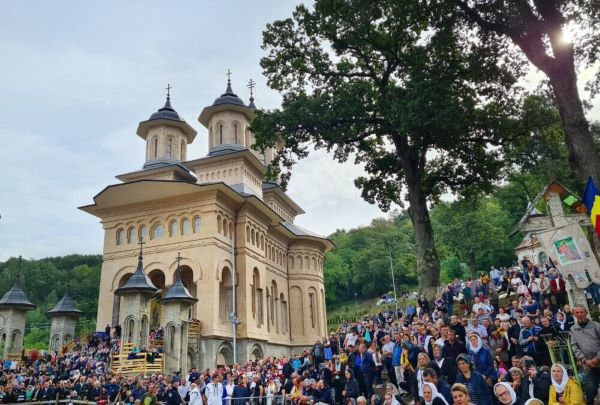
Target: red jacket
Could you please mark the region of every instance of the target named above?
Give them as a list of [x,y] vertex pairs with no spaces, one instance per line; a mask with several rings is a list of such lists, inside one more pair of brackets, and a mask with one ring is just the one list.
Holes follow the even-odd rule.
[[566,287],[565,282],[563,278],[556,278],[551,281],[550,285],[552,293],[552,294],[556,294],[561,293],[566,291]]

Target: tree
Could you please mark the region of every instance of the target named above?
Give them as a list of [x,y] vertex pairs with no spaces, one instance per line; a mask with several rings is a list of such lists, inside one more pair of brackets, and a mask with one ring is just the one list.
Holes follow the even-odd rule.
[[270,168],[272,175],[280,175],[282,187],[286,186],[294,162],[308,155],[310,145],[329,150],[340,163],[354,158],[355,164],[363,164],[367,175],[354,180],[365,200],[387,211],[392,203],[403,205],[401,194],[405,192],[415,236],[415,246],[420,290],[432,297],[440,282],[440,265],[427,205],[428,201],[435,201],[445,191],[461,192],[470,189],[490,190],[490,180],[497,177],[501,165],[498,149],[489,146],[500,143],[509,121],[504,118],[512,108],[501,103],[511,97],[505,90],[515,82],[510,70],[499,68],[494,56],[467,46],[461,47],[449,26],[433,29],[428,25],[430,11],[418,1],[317,0],[312,11],[303,5],[296,7],[293,17],[269,24],[263,35],[263,46],[269,54],[260,61],[270,86],[283,94],[282,109],[259,112],[251,127],[257,138],[256,148],[281,147]]
[[[479,36],[479,44],[486,46],[493,44],[504,48],[506,53],[515,53],[509,42],[516,46],[529,61],[547,76],[558,106],[571,166],[585,178],[590,176],[600,183],[600,154],[594,142],[577,85],[577,61],[591,65],[598,61],[600,37],[600,2],[593,0],[516,0],[510,1],[488,0],[433,0],[442,7],[443,20],[450,16],[444,7],[449,5],[462,23],[458,30],[472,37],[474,27]],[[580,31],[574,43],[565,36],[565,30],[570,27]],[[593,89],[598,90],[599,79],[597,77]]]

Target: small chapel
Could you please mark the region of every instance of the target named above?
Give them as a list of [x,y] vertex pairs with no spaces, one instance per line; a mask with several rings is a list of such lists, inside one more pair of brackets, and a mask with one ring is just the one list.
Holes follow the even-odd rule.
[[[99,218],[104,232],[103,256],[96,330],[104,330],[107,325],[122,327],[123,342],[146,346],[151,331],[164,330],[164,351],[168,370],[204,368],[233,363],[234,347],[238,362],[271,355],[281,356],[313,344],[327,333],[323,269],[324,256],[333,246],[329,240],[297,225],[296,217],[304,212],[277,183],[264,180],[267,168],[276,150],[257,151],[251,148],[255,140],[250,128],[256,109],[251,91],[248,105],[234,93],[229,75],[225,92],[199,113],[198,121],[207,131],[209,151],[206,156],[189,158],[186,148],[197,139],[197,131],[177,113],[172,104],[168,88],[165,104],[138,125],[137,134],[145,143],[145,161],[141,169],[116,176],[120,183],[107,186],[93,198],[94,203],[79,208]],[[192,324],[197,331],[190,334]]]

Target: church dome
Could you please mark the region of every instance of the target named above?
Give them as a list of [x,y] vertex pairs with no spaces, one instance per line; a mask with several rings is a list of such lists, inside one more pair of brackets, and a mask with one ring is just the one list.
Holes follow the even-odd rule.
[[170,102],[170,96],[168,95],[166,100],[165,105],[156,112],[151,115],[148,121],[162,119],[185,122],[173,108]]
[[116,289],[114,293],[117,295],[125,295],[129,293],[133,293],[154,294],[159,290],[154,285],[150,279],[145,273],[143,269],[143,264],[141,252],[138,259],[138,264],[136,270],[123,286]]
[[226,91],[219,97],[214,101],[213,106],[225,104],[232,104],[246,107],[243,101],[234,93],[232,89],[230,80],[228,80]]
[[174,284],[167,289],[161,300],[161,303],[168,302],[179,302],[186,303],[191,305],[197,302],[199,300],[192,296],[187,288],[183,285],[180,274],[180,270],[179,267],[176,271],[176,280]]

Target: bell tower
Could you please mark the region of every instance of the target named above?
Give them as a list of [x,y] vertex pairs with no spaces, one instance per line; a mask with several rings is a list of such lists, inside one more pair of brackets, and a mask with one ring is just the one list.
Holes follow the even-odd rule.
[[187,145],[193,142],[197,132],[175,111],[171,104],[170,95],[171,86],[167,85],[167,97],[164,106],[150,116],[148,120],[139,123],[137,131],[137,135],[146,140],[146,151],[145,168],[154,164],[162,162],[169,163],[175,163],[187,160]]

